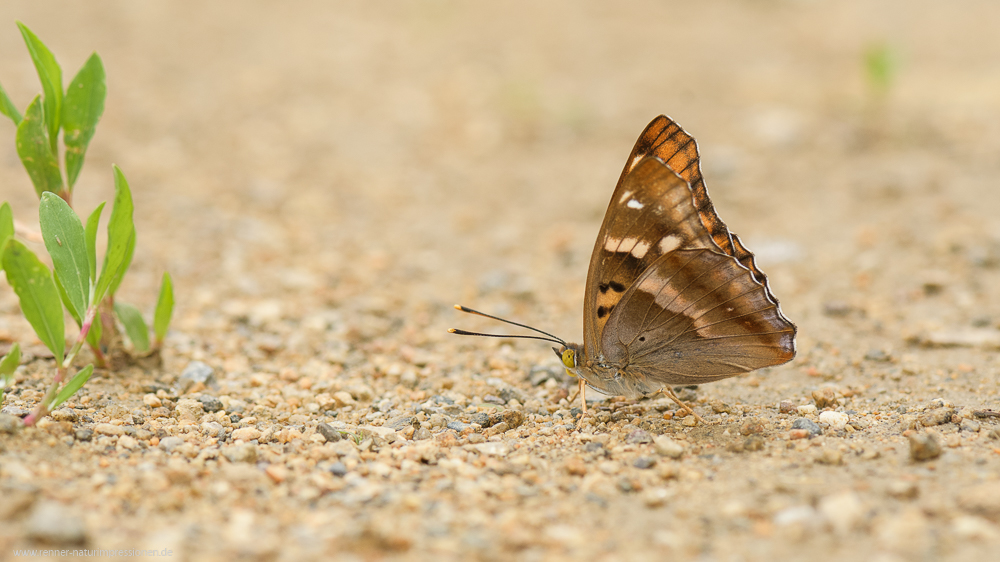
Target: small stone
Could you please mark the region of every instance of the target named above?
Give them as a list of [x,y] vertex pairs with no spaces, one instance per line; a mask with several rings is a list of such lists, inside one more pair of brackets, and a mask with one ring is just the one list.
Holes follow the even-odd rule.
[[916,483],[908,481],[893,481],[887,486],[886,491],[887,494],[898,499],[912,500],[917,498],[919,494],[919,488]]
[[270,464],[265,469],[265,473],[271,480],[277,484],[281,483],[287,479],[289,471],[285,466],[278,464]]
[[27,522],[26,529],[27,536],[39,542],[52,545],[77,545],[85,543],[87,538],[86,530],[83,521],[73,513],[69,507],[61,503],[53,501],[42,501],[36,504]]
[[488,394],[483,397],[482,401],[491,404],[502,405],[506,404],[506,400],[492,394]]
[[681,422],[682,425],[688,427],[694,427],[698,425],[697,419],[693,416],[690,415],[683,418]]
[[342,408],[349,405],[354,405],[355,401],[351,394],[347,392],[343,391],[339,391],[334,393],[332,397],[334,400],[336,408]]
[[0,433],[12,434],[14,433],[23,427],[23,423],[19,417],[7,414],[0,414]]
[[254,427],[243,427],[233,431],[231,435],[232,441],[241,440],[247,442],[259,439],[262,436],[261,431]]
[[110,436],[119,436],[124,434],[124,431],[122,427],[106,423],[95,424],[94,429],[98,434]]
[[793,429],[789,431],[789,440],[796,440],[808,438],[811,436],[810,431],[805,429]]
[[818,410],[817,406],[812,404],[807,404],[805,405],[801,405],[796,408],[796,412],[801,415],[815,415]]
[[674,459],[678,459],[684,454],[684,446],[676,441],[666,436],[659,436],[653,441],[654,445],[654,450],[659,454]]
[[177,436],[169,436],[160,440],[158,447],[166,452],[170,452],[174,449],[183,444],[184,444],[184,440]]
[[764,449],[765,445],[764,439],[758,436],[750,436],[743,441],[743,450],[748,451],[759,451]]
[[820,426],[815,422],[806,418],[797,418],[792,425],[792,429],[802,429],[808,431],[811,436],[816,436],[822,433]]
[[[486,428],[490,427],[494,423],[489,415],[485,413],[479,412],[481,413],[476,413],[469,416],[469,422],[472,424],[478,424],[481,428]],[[497,418],[497,423],[499,423],[499,418]]]
[[342,438],[342,434],[327,423],[321,423],[317,425],[317,432],[329,443],[340,441]]
[[413,439],[416,440],[423,440],[428,439],[432,436],[430,431],[427,428],[421,427],[414,432]]
[[818,409],[819,408],[836,407],[838,400],[837,394],[833,388],[827,387],[813,391],[812,397]]
[[865,510],[861,500],[855,492],[843,492],[820,499],[818,507],[820,512],[830,524],[836,534],[842,536],[847,535],[859,525],[864,518]]
[[179,421],[192,423],[198,421],[204,413],[203,405],[199,401],[190,399],[180,399],[177,403],[175,409],[176,416]]
[[221,454],[231,462],[236,463],[245,463],[252,464],[256,462],[258,457],[258,452],[256,447],[250,443],[243,443],[245,444],[231,446],[221,449]]
[[54,411],[49,414],[52,419],[56,421],[75,422],[77,421],[78,417],[77,413],[73,409],[69,408],[61,408]]
[[205,412],[213,413],[222,410],[224,406],[218,398],[208,395],[203,395],[199,397],[199,401],[202,405]]
[[828,424],[833,430],[841,430],[845,428],[849,420],[849,416],[845,413],[832,411],[826,411],[819,414],[819,422]]
[[827,448],[822,450],[816,458],[816,462],[820,464],[831,465],[841,465],[843,462],[843,455],[838,449]]
[[523,413],[519,410],[507,409],[502,412],[502,419],[507,425],[509,429],[514,429],[521,426],[523,424],[525,417]]
[[214,371],[212,367],[200,361],[194,360],[187,365],[181,375],[178,381],[178,386],[181,393],[185,393],[190,388],[197,383],[201,383],[206,387],[215,382],[213,375]]
[[675,494],[671,491],[664,488],[653,488],[643,492],[642,498],[647,507],[653,508],[660,507],[666,504],[669,499]]
[[981,423],[975,420],[969,419],[962,419],[960,426],[960,431],[975,432],[979,432],[981,428]]
[[482,434],[478,433],[473,433],[468,436],[468,442],[471,444],[479,444],[484,442],[485,438]]
[[762,419],[755,417],[745,418],[741,424],[739,430],[740,434],[744,436],[755,435],[763,433],[765,430],[765,424]]
[[143,396],[143,404],[151,408],[158,408],[162,406],[162,402],[160,398],[155,395],[150,393]]
[[583,460],[583,459],[577,456],[574,456],[567,459],[564,464],[564,469],[569,475],[582,476],[587,473],[587,465]]
[[917,462],[935,459],[942,454],[942,446],[934,433],[915,433],[908,436],[910,447],[910,456],[912,460]]
[[630,432],[626,438],[626,443],[637,444],[644,444],[648,443],[653,442],[653,437],[646,431],[641,429],[637,429]]
[[919,415],[917,419],[923,427],[931,427],[951,422],[953,417],[956,413],[955,408],[941,407]]
[[879,349],[870,349],[864,356],[865,359],[871,361],[883,362],[887,362],[892,360],[891,354],[883,350]]
[[966,540],[995,541],[1000,536],[1000,529],[990,522],[980,517],[963,515],[955,518],[952,522],[952,528],[955,534],[959,537]]
[[778,408],[780,413],[785,414],[790,414],[795,412],[796,408],[793,402],[789,400],[782,400],[779,404]]
[[472,425],[459,421],[451,421],[447,423],[446,427],[459,433],[461,433]]
[[725,413],[731,415],[735,412],[734,411],[732,406],[720,400],[714,400],[711,405],[713,412],[718,414]]
[[130,450],[135,449],[138,445],[138,441],[133,437],[128,435],[124,435],[118,438],[117,445],[118,447]]
[[30,412],[26,409],[11,405],[3,406],[0,410],[0,415],[7,415],[14,416],[20,418],[26,417]]
[[346,475],[348,471],[344,463],[342,462],[338,461],[331,464],[327,470],[335,476],[342,477]]
[[91,440],[94,434],[93,430],[89,428],[76,429],[74,433],[74,438],[78,441],[82,441],[86,442]]
[[645,456],[641,456],[636,459],[633,464],[636,468],[643,469],[649,469],[656,465],[657,460],[655,457]]

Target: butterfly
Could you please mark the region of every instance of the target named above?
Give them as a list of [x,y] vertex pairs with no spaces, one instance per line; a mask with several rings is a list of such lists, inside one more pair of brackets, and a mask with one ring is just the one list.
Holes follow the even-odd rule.
[[569,374],[578,377],[584,412],[587,385],[605,394],[634,397],[660,391],[694,414],[672,391],[671,385],[696,385],[791,361],[795,355],[796,326],[784,316],[763,272],[756,265],[753,253],[730,231],[714,209],[703,180],[697,142],[670,118],[662,115],[654,119],[640,135],[626,163],[609,204],[592,253],[584,296],[584,343],[569,343],[547,332],[457,305],[458,309],[532,330],[546,337],[485,334],[452,329],[455,334],[540,339],[560,344],[553,348]]

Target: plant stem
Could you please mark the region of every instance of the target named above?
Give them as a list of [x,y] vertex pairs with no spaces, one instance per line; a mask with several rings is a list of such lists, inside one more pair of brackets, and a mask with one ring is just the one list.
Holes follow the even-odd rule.
[[24,424],[30,427],[49,413],[49,407],[55,398],[69,368],[81,348],[92,325],[97,312],[97,307],[93,305],[88,308],[77,340],[65,357],[62,364],[58,366],[56,374],[46,394],[35,410],[24,419]]

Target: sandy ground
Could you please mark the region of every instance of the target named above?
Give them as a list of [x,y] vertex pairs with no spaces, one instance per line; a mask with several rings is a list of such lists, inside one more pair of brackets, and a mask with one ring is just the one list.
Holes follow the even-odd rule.
[[[1000,158],[1000,7],[992,2],[644,2],[402,3],[124,2],[32,1],[0,4],[0,82],[21,107],[40,89],[13,20],[25,21],[56,53],[67,81],[93,49],[101,53],[110,78],[107,108],[77,188],[76,207],[85,212],[112,195],[111,162],[122,166],[134,189],[140,248],[120,296],[150,312],[162,270],[174,274],[178,304],[162,367],[101,373],[46,427],[0,434],[0,560],[22,548],[169,549],[181,560],[251,559],[724,560],[987,560],[1000,544],[1000,434],[986,410],[999,410],[997,349],[1000,345]],[[706,180],[720,214],[756,253],[787,316],[799,325],[799,356],[790,364],[698,388],[694,403],[709,425],[693,427],[662,400],[604,401],[596,418],[579,420],[564,399],[572,388],[544,343],[464,339],[446,334],[447,327],[494,328],[450,308],[456,302],[499,313],[579,341],[587,262],[601,217],[625,158],[642,127],[660,112],[676,118],[701,144]],[[22,341],[31,351],[5,408],[31,408],[52,372],[8,289],[0,293],[0,341]],[[0,193],[25,223],[35,217],[34,195],[13,148],[13,126],[0,123]],[[882,44],[897,58],[897,71],[885,93],[873,88],[865,71],[865,52]],[[214,368],[214,382],[185,388],[179,376],[195,360]],[[931,435],[944,452],[928,461],[912,461],[910,440]],[[821,435],[801,439],[791,426],[800,418],[819,423]],[[823,409],[847,414],[848,426],[831,425]]]

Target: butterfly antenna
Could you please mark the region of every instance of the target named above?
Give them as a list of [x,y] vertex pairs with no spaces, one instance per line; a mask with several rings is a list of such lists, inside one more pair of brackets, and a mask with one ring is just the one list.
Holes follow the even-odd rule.
[[481,316],[520,327],[542,334],[549,337],[532,336],[528,335],[514,335],[477,333],[458,329],[449,329],[449,332],[459,335],[467,335],[489,337],[520,338],[525,339],[534,339],[558,343],[565,346],[567,343],[556,336],[533,327],[491,315],[460,305],[455,305],[454,308],[460,311]]

